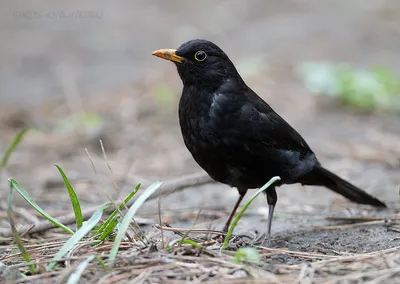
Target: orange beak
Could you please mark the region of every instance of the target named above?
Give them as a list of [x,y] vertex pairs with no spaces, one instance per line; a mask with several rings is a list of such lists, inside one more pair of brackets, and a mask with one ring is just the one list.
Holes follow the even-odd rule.
[[152,55],[174,62],[179,63],[183,63],[186,59],[177,55],[176,54],[176,50],[174,49],[161,49],[153,52]]

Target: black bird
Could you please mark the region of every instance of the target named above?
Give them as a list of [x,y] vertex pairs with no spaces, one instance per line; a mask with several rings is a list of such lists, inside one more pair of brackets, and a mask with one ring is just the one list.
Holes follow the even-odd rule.
[[226,232],[234,215],[248,189],[261,187],[274,176],[280,176],[281,180],[268,189],[266,193],[269,209],[267,239],[269,243],[274,208],[277,201],[276,187],[285,184],[301,183],[303,185],[324,186],[348,198],[353,202],[381,207],[387,207],[381,201],[324,168],[301,135],[280,116],[244,82],[230,59],[217,45],[209,41],[197,39],[183,43],[178,49],[163,49],[155,51],[153,55],[174,62],[183,83],[183,89],[179,104],[179,118],[181,130],[185,144],[195,160],[214,180],[238,189],[239,197],[224,227]]

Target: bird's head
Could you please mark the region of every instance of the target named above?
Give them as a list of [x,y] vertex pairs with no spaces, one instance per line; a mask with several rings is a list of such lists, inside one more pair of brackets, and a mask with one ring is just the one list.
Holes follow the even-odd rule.
[[225,53],[215,44],[206,40],[195,39],[185,42],[177,49],[161,49],[153,52],[152,54],[158,57],[174,62],[177,67],[178,72],[185,86],[186,85],[193,85],[202,86],[205,88],[217,88],[226,80],[233,78],[241,80],[241,79],[234,65]]

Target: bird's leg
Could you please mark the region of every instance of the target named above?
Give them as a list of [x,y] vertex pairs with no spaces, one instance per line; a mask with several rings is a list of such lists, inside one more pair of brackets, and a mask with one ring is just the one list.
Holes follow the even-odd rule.
[[266,194],[267,196],[267,202],[269,206],[268,222],[267,233],[267,234],[264,240],[264,245],[267,245],[265,246],[270,247],[271,241],[271,231],[273,215],[275,206],[277,202],[277,196],[276,192],[275,187],[273,187],[269,189]]
[[229,227],[234,216],[239,206],[247,191],[248,190],[239,190],[239,195],[240,195],[229,217],[225,224],[224,229],[223,227],[223,232],[228,232]]
[[[239,195],[240,195],[227,221],[226,222],[224,227],[222,231],[225,233],[228,232],[231,222],[241,202],[247,191],[248,190],[239,190]],[[222,235],[217,235],[217,236],[212,239],[220,240],[223,240],[224,236]]]

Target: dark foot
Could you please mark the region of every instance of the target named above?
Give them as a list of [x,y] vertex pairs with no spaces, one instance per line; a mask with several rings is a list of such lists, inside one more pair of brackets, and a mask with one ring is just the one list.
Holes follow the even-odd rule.
[[265,237],[262,243],[262,246],[267,248],[271,248],[271,241],[270,237]]
[[256,245],[260,245],[267,248],[271,248],[271,240],[270,236],[267,235],[269,234],[263,233],[254,239],[253,244]]

